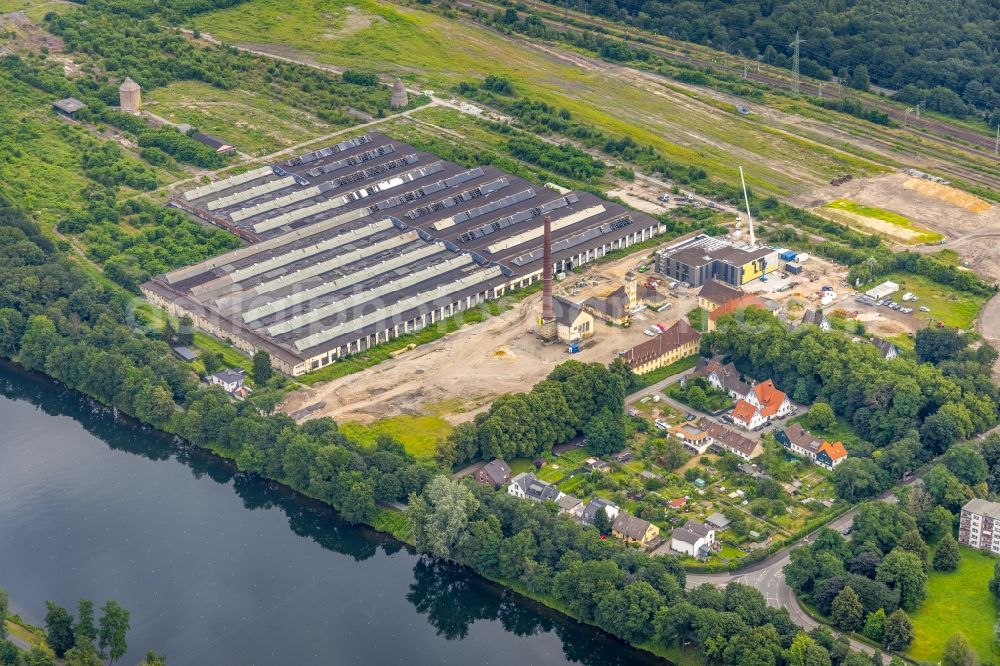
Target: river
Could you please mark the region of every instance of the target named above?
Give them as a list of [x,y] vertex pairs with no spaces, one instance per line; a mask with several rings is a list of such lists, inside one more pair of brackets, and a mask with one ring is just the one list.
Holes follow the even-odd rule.
[[230,464],[204,451],[180,445],[40,376],[0,362],[0,585],[9,591],[13,609],[33,624],[43,624],[46,599],[75,610],[77,599],[116,600],[131,611],[128,654],[120,663],[135,664],[150,648],[167,654],[170,666],[353,664],[540,664],[647,665],[667,663],[495,585],[464,568],[421,557],[386,536],[341,522],[334,511],[276,484],[236,473]]

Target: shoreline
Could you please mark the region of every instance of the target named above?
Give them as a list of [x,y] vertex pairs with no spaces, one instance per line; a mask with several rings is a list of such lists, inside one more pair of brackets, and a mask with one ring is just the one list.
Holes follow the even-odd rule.
[[[42,372],[30,370],[14,360],[0,356],[0,368],[16,373],[36,383],[45,383],[49,386],[72,392],[86,399],[89,403],[106,411],[105,415],[115,415],[114,420],[126,419],[131,426],[149,432],[166,441],[169,446],[195,450],[212,456],[232,469],[235,474],[243,474],[265,483],[274,485],[283,493],[303,499],[339,516],[339,512],[327,502],[295,489],[280,481],[256,473],[239,471],[234,458],[215,447],[195,445],[177,434],[150,425],[133,416],[106,404],[85,392],[74,388],[70,388],[60,381]],[[552,600],[540,595],[535,595],[527,590],[484,575],[465,563],[455,560],[440,560],[461,568],[499,588],[506,594],[514,594],[520,597],[519,603],[524,603],[550,614],[556,614],[602,634],[608,638],[646,653],[665,662],[669,666],[702,666],[706,663],[694,653],[686,652],[675,646],[665,650],[656,649],[650,645],[639,645],[631,643],[606,631],[593,623],[583,621],[567,612]],[[414,556],[438,559],[431,555],[417,553],[412,543],[391,532],[378,529],[373,523],[350,523],[353,528],[372,532],[380,539],[393,542],[403,546]],[[402,513],[397,509],[380,505],[379,517],[385,513]]]

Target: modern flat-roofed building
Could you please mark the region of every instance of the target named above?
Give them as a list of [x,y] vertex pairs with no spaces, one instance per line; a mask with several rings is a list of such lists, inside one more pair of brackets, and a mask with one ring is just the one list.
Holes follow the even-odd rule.
[[898,291],[899,289],[899,285],[892,281],[886,281],[870,289],[865,292],[866,295],[877,300],[885,298]]
[[692,287],[701,287],[713,279],[733,287],[739,287],[777,269],[780,263],[777,249],[740,245],[721,238],[716,238],[705,235],[699,235],[670,247],[659,250],[656,254],[656,268],[658,273],[671,280],[686,283]]
[[[278,163],[254,169],[173,196],[169,204],[228,230],[250,242],[248,246],[157,277],[141,286],[146,298],[176,316],[189,315],[197,327],[232,343],[246,354],[267,350],[276,369],[295,377],[432,324],[542,279],[543,218],[552,220],[552,256],[555,272],[565,271],[653,237],[660,230],[657,220],[585,192],[563,191],[533,184],[489,166],[464,168],[377,133],[370,133]],[[567,332],[585,336],[589,317],[573,310]]]
[[973,548],[992,553],[1000,553],[1000,504],[977,498],[969,501],[962,508],[960,516],[959,543]]

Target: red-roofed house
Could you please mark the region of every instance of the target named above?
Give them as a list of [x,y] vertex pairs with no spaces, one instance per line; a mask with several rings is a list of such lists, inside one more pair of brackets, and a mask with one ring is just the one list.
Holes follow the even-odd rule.
[[838,441],[833,443],[827,442],[823,443],[816,457],[816,464],[830,469],[834,468],[844,461],[848,456],[848,452],[842,443]]
[[767,305],[761,298],[754,294],[743,294],[742,296],[730,300],[720,305],[709,313],[707,326],[709,331],[715,330],[718,318],[746,308],[754,307],[767,310]]
[[772,380],[768,379],[767,381],[755,385],[745,398],[738,401],[733,411],[733,420],[736,425],[748,430],[753,430],[767,423],[772,419],[784,416],[791,412],[792,408],[791,402],[783,392],[777,389]]
[[687,498],[681,497],[670,501],[670,507],[675,509],[679,509],[684,507],[687,502]]
[[768,419],[764,416],[758,408],[746,400],[740,399],[736,404],[732,412],[733,423],[746,430],[753,430],[767,423]]
[[768,379],[764,382],[755,385],[747,400],[761,411],[762,415],[768,419],[783,416],[791,412],[793,406],[785,393],[777,389],[772,380]]

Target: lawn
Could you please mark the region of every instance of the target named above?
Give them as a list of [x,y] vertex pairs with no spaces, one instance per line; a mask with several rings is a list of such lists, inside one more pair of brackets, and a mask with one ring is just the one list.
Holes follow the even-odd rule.
[[694,405],[689,399],[689,393],[694,387],[689,383],[687,387],[682,387],[679,381],[665,388],[665,393],[671,397],[691,407],[700,411],[706,411],[710,413],[716,413],[729,408],[733,405],[733,400],[728,394],[721,390],[710,387],[702,392],[705,398],[704,404]]
[[994,558],[969,548],[961,548],[962,560],[956,572],[931,572],[927,584],[927,598],[912,618],[915,636],[909,655],[915,659],[926,662],[937,662],[942,655],[944,644],[954,632],[962,631],[983,663],[1000,663],[1000,649],[995,639],[993,630],[998,618],[997,605],[986,586],[993,574]]
[[[217,352],[221,353],[224,366],[244,369],[248,372],[252,372],[252,359],[227,343],[201,331],[195,331],[194,338],[194,346],[203,353],[208,352]],[[195,361],[197,370],[205,370],[200,359]]]
[[918,227],[908,218],[892,211],[868,206],[846,199],[837,199],[822,206],[821,211],[828,211],[846,213],[846,215],[832,215],[836,220],[868,232],[873,232],[911,245],[940,242],[943,238],[941,234]]
[[244,89],[224,90],[201,82],[181,81],[151,91],[144,99],[144,108],[173,122],[189,124],[207,133],[218,136],[233,144],[241,151],[254,156],[264,155],[308,140],[320,134],[331,132],[330,126],[306,112],[281,103],[258,91]]
[[[642,375],[638,375],[634,378],[638,388],[644,388],[694,367],[697,363],[699,356],[693,355],[688,357],[681,359],[673,363]],[[663,408],[668,409],[664,404]]]
[[842,417],[838,417],[836,424],[827,430],[820,430],[808,427],[803,421],[807,415],[804,413],[787,420],[786,424],[779,424],[779,428],[788,426],[797,422],[802,422],[803,427],[808,430],[817,437],[833,442],[840,441],[846,445],[849,449],[861,440],[855,432],[851,423]]
[[729,111],[701,101],[664,80],[660,83],[640,82],[609,70],[577,66],[571,62],[473,24],[449,19],[431,11],[378,0],[255,0],[199,16],[193,23],[201,30],[228,42],[267,44],[288,56],[295,50],[319,62],[341,67],[397,74],[409,82],[443,93],[461,81],[497,74],[511,79],[521,94],[569,110],[576,117],[615,135],[629,135],[638,142],[655,146],[667,156],[683,164],[696,165],[730,182],[737,182],[738,173],[733,154],[743,155],[749,184],[757,191],[779,194],[802,189],[804,183],[815,183],[845,172],[858,174],[878,172],[879,167],[836,148],[811,142],[761,122],[748,122]]
[[507,461],[510,468],[512,477],[522,473],[535,471],[535,467],[532,458],[516,458]]
[[[965,330],[973,330],[975,320],[988,297],[979,296],[938,284],[923,276],[904,273],[893,273],[878,279],[878,283],[887,279],[900,285],[900,291],[892,297],[901,302],[901,296],[908,291],[919,297],[918,302],[906,304],[914,309],[913,316],[942,322],[947,326],[955,327]],[[927,313],[919,311],[920,306],[928,307],[931,311]]]
[[428,459],[433,457],[437,449],[437,442],[446,438],[454,427],[441,417],[402,415],[378,420],[371,424],[363,424],[355,422],[346,422],[339,424],[340,430],[348,437],[366,446],[373,446],[380,435],[387,435],[399,441],[411,455],[419,459]]

